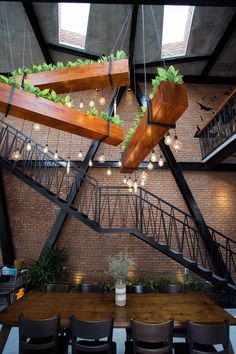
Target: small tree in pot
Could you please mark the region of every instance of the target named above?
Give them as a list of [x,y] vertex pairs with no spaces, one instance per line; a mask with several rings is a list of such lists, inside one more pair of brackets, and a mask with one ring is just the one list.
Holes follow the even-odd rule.
[[124,306],[126,303],[126,281],[128,276],[128,272],[133,265],[134,267],[134,262],[132,258],[128,255],[127,251],[120,251],[117,255],[109,257],[109,265],[108,274],[112,276],[115,280],[116,281],[115,288],[115,294],[116,304],[119,306]]

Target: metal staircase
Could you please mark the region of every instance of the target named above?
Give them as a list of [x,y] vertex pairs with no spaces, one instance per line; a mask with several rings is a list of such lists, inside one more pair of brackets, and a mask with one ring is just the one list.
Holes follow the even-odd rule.
[[[71,165],[69,172],[66,167],[66,161],[60,158],[55,161],[52,152],[43,153],[43,145],[38,144],[31,139],[8,124],[1,122],[0,143],[0,161],[2,165],[27,184],[69,213],[98,232],[105,233],[131,233],[192,271],[231,294],[236,296],[236,287],[234,283],[236,279],[236,242],[215,230],[209,227],[211,238],[204,240],[196,226],[196,222],[191,216],[143,188],[138,188],[137,193],[130,193],[127,187],[117,187],[105,185],[99,185],[96,180],[83,171]],[[12,160],[12,154],[18,149],[22,158],[18,161]],[[72,201],[71,196],[74,189],[81,185],[77,197]],[[31,140],[31,151],[26,151],[26,145]],[[208,252],[205,246],[207,240],[208,246]]]

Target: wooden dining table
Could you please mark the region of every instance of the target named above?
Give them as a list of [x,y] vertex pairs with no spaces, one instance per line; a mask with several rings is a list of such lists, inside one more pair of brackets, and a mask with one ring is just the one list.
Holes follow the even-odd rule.
[[0,353],[2,353],[11,328],[18,325],[18,315],[22,313],[28,318],[33,319],[40,319],[50,317],[60,313],[61,319],[61,327],[69,327],[69,317],[73,315],[82,320],[100,320],[108,318],[110,316],[114,317],[114,328],[128,328],[130,325],[130,320],[135,319],[144,322],[153,323],[166,321],[173,317],[175,329],[185,329],[188,320],[204,324],[213,324],[228,319],[231,325],[236,325],[236,318],[235,318],[203,294],[197,293],[187,294],[163,294],[159,293],[139,294],[127,294],[127,302],[125,306],[121,307],[115,305],[114,297],[114,293],[92,293],[88,294],[80,293],[57,293],[29,292],[19,300],[6,308],[0,314],[0,323],[3,325],[0,333]]

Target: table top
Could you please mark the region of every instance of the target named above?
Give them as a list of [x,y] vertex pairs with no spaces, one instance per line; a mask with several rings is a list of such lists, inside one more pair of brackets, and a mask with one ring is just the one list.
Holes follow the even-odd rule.
[[30,292],[16,302],[0,312],[0,323],[5,325],[16,326],[18,314],[22,313],[28,318],[37,319],[50,317],[56,314],[61,314],[61,325],[66,327],[69,323],[69,316],[73,315],[82,320],[98,320],[105,319],[110,316],[114,316],[114,327],[119,328],[126,328],[130,326],[130,320],[134,319],[145,322],[153,323],[166,321],[172,317],[175,321],[174,328],[184,328],[188,320],[201,323],[216,323],[228,319],[232,325],[236,325],[236,319],[216,304],[206,296],[198,293],[186,294],[162,294],[158,293],[142,294],[127,294],[127,304],[123,307],[115,306],[114,293],[92,293],[88,294],[76,293],[44,293]]

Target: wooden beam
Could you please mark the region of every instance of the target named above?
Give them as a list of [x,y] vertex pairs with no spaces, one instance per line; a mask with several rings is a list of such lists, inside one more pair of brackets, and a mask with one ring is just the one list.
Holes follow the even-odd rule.
[[[123,60],[118,60],[110,62],[96,63],[88,65],[54,70],[28,74],[25,77],[30,83],[42,89],[48,88],[53,89],[58,93],[64,93],[68,92],[89,90],[99,88],[125,86],[129,85],[129,66],[128,59]],[[18,76],[15,80],[19,83],[21,83],[22,77]]]
[[[105,120],[97,117],[91,116],[85,113],[72,108],[69,108],[65,106],[34,95],[19,89],[15,89],[13,98],[10,109],[10,114],[14,116],[38,123],[64,131],[77,135],[80,135],[95,140],[105,139],[102,141],[107,144],[118,145],[124,140],[124,128],[118,126],[112,123],[108,124]],[[0,83],[0,111],[5,113],[8,105],[11,89],[12,86]]]

